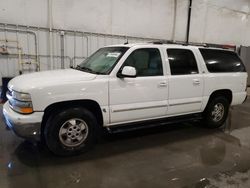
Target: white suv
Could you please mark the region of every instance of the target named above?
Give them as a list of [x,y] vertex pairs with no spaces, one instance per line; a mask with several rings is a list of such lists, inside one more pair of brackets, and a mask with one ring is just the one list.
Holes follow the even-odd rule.
[[162,122],[166,123],[175,120],[197,119],[201,118],[206,126],[212,128],[221,126],[227,118],[229,106],[243,103],[246,97],[247,74],[245,68],[237,54],[229,50],[195,46],[177,45],[171,44],[150,43],[146,44],[129,44],[109,46],[100,49],[82,63],[75,68],[64,70],[47,71],[19,76],[10,81],[8,87],[9,91],[7,95],[8,99],[4,106],[3,111],[7,124],[18,136],[28,139],[44,140],[49,149],[54,153],[60,155],[71,155],[85,151],[91,147],[103,128],[111,130],[119,130],[131,128],[145,127]]

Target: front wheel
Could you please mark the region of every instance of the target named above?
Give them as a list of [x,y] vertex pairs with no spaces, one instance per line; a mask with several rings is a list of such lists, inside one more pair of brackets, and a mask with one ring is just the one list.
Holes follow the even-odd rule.
[[214,99],[209,100],[209,102],[203,114],[203,119],[206,126],[206,127],[211,128],[217,128],[221,126],[222,126],[226,119],[228,114],[229,106],[230,105],[228,100],[224,97],[223,96],[220,96],[216,97],[212,98]]
[[47,122],[44,131],[44,137],[47,145],[50,151],[57,155],[68,156],[78,154],[88,150],[93,146],[96,137],[97,121],[95,117],[91,112],[86,109],[79,107],[75,107],[63,110],[62,110],[52,115]]

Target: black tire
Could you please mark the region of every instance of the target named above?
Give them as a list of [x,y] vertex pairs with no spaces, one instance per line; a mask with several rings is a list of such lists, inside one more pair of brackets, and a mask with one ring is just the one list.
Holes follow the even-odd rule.
[[[216,128],[221,127],[224,123],[226,121],[229,109],[230,104],[229,103],[228,99],[222,96],[216,96],[211,99],[210,99],[204,112],[203,113],[203,122],[207,128]],[[223,115],[218,115],[221,117],[216,118],[217,116],[213,114],[217,114],[215,112],[215,107],[223,107]]]
[[[47,146],[50,151],[57,155],[64,156],[70,156],[79,154],[84,152],[90,149],[94,144],[96,140],[98,126],[96,118],[90,111],[84,108],[78,107],[72,107],[74,108],[70,108],[58,111],[51,115],[47,122],[45,126],[44,133],[44,138]],[[65,145],[66,141],[61,138],[65,135],[59,135],[60,132],[62,127],[68,124],[70,124],[66,126],[72,126],[69,122],[69,120],[73,120],[75,119],[75,125],[78,120],[80,121],[84,121],[84,126],[87,131],[86,136],[84,136],[84,140],[76,146],[73,146]],[[65,134],[68,139],[68,133],[69,132],[65,133]],[[75,131],[74,134],[78,134]],[[72,140],[71,136],[69,140]],[[72,127],[71,131],[74,128]],[[78,130],[81,131],[83,130]]]

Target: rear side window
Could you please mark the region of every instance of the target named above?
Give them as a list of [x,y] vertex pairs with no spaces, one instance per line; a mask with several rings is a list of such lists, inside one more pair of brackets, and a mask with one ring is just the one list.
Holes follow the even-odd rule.
[[208,71],[213,73],[226,72],[246,72],[245,68],[241,60],[237,54],[235,52],[223,50],[209,49],[205,49],[199,48],[200,51],[206,64]]
[[196,74],[198,73],[198,69],[197,65],[196,60],[192,51],[185,49],[167,49],[168,58],[170,66],[171,71],[171,75],[181,75],[192,74]]

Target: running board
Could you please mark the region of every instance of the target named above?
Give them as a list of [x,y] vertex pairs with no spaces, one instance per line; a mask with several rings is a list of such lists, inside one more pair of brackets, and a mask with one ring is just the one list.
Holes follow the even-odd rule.
[[170,124],[186,122],[190,122],[197,121],[202,119],[202,117],[201,113],[196,113],[198,114],[184,115],[175,117],[171,117],[158,119],[143,121],[139,122],[135,122],[124,124],[107,127],[107,130],[111,133],[117,133],[124,132],[133,131],[141,129],[145,129],[154,127],[166,125]]

